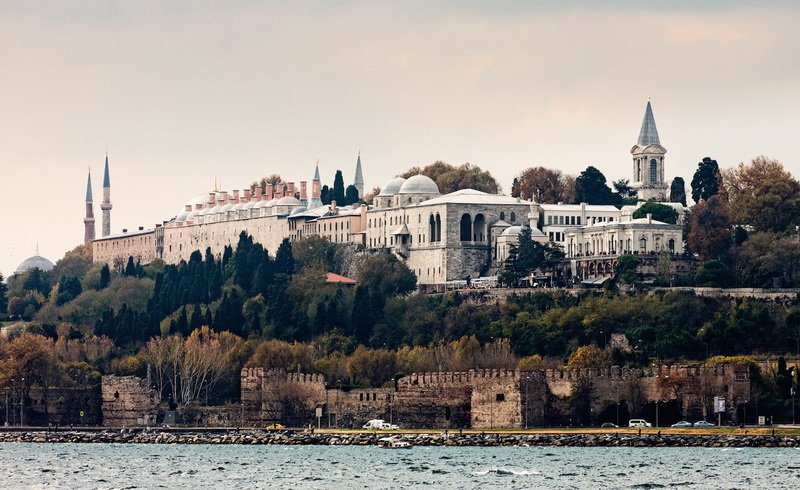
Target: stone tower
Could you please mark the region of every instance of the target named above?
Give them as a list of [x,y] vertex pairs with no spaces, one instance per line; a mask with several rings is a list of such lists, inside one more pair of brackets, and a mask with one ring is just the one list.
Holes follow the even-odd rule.
[[93,213],[93,201],[91,181],[91,171],[89,171],[87,181],[85,209],[85,216],[84,220],[85,228],[84,243],[87,244],[91,243],[95,238],[95,221]]
[[321,182],[319,170],[318,162],[317,162],[314,176],[312,180],[312,184],[311,199],[307,209],[314,209],[322,206],[321,195]]
[[666,201],[667,187],[664,171],[664,157],[666,150],[660,143],[650,101],[648,101],[637,144],[631,150],[633,161],[633,173],[631,187],[637,191],[638,200],[647,200],[654,199],[658,201]]
[[112,207],[110,199],[110,182],[108,161],[108,157],[106,154],[105,163],[103,185],[103,200],[101,204],[102,216],[102,236],[105,237],[110,235],[111,224],[110,223],[110,214]]
[[356,165],[355,176],[353,184],[358,191],[358,197],[363,200],[364,194],[364,181],[362,171],[362,167],[360,157],[360,151],[359,151]]

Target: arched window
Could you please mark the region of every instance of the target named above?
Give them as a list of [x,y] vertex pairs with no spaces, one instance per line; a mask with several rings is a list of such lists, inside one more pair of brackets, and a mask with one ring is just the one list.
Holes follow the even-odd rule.
[[439,214],[437,212],[435,220],[436,225],[435,227],[436,231],[435,234],[436,238],[434,239],[438,242],[442,242],[441,233],[441,226],[442,228],[441,218]]
[[502,211],[501,210],[499,217],[500,220],[505,220],[505,213]]
[[650,183],[655,183],[659,180],[658,179],[657,173],[658,175],[657,160],[655,159],[651,159],[650,162],[649,175],[650,173]]
[[463,214],[460,220],[460,239],[463,243],[465,241],[467,242],[472,240],[472,220],[470,214]]
[[516,218],[515,212],[511,212],[510,215],[510,219],[512,223],[515,222]]
[[433,215],[430,215],[429,222],[429,241],[433,242],[437,241],[436,238],[436,223]]
[[486,237],[486,223],[485,218],[483,214],[477,214],[474,221],[473,230],[473,241],[478,242],[483,242]]
[[670,253],[674,253],[675,249],[675,243],[674,239],[670,239],[668,242],[668,246]]
[[643,254],[646,250],[647,241],[646,238],[644,236],[642,236],[639,241],[640,246],[640,250]]

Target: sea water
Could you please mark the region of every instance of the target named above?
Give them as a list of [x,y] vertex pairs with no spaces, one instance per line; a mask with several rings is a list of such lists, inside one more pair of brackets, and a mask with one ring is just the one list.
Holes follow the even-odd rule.
[[703,448],[497,447],[416,447],[409,449],[385,449],[361,446],[309,446],[61,444],[1,443],[0,448],[0,488],[193,488],[348,488],[496,488],[800,488],[800,450],[780,448],[745,448],[739,449]]

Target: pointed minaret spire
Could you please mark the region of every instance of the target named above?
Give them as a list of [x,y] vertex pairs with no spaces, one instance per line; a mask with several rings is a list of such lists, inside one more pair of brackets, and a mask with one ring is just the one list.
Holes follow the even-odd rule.
[[101,204],[102,216],[102,236],[104,237],[110,235],[111,224],[110,223],[110,213],[112,206],[110,199],[110,178],[108,160],[108,154],[106,154],[105,163],[103,183],[103,200]]
[[91,181],[91,169],[89,168],[87,183],[85,209],[85,219],[84,217],[85,230],[84,243],[87,244],[91,243],[95,238],[95,221],[93,213],[93,201]]
[[318,208],[322,206],[321,195],[321,182],[319,168],[319,163],[317,159],[316,166],[314,176],[312,180],[311,198],[307,207],[309,210]]
[[648,96],[648,100],[645,113],[638,140],[638,145],[644,147],[653,144],[660,145],[660,142],[656,126],[650,101]]
[[314,180],[320,180],[319,165],[318,159],[317,158],[316,164],[314,178]]
[[363,177],[361,161],[360,156],[360,149],[358,155],[356,166],[354,181],[353,185],[355,186],[358,191],[359,198],[363,198],[364,194],[364,181]]

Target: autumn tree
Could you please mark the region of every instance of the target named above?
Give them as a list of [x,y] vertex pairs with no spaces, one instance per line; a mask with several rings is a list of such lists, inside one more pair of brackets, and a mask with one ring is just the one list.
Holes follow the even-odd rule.
[[367,192],[365,196],[363,196],[362,200],[366,203],[372,206],[375,196],[379,195],[381,191],[380,187],[374,187],[371,191]]
[[779,161],[760,156],[747,164],[741,163],[736,167],[722,171],[724,186],[727,195],[730,218],[733,223],[750,226],[759,231],[783,232],[789,227],[800,223],[800,184],[783,166]]
[[697,204],[702,200],[706,200],[715,195],[719,192],[721,176],[717,162],[709,157],[705,157],[698,165],[698,167],[693,176],[691,184],[692,192],[692,198]]
[[690,223],[690,229],[688,237],[688,244],[690,249],[704,259],[721,257],[728,251],[731,242],[730,223],[726,202],[719,195],[713,195],[706,200],[701,201],[693,207]]
[[511,191],[512,197],[521,197],[534,200],[540,203],[549,203],[554,204],[560,202],[570,203],[574,202],[574,185],[569,185],[571,178],[563,174],[560,170],[545,168],[546,167],[532,167],[522,171],[514,180]]
[[458,166],[454,166],[441,161],[437,161],[423,168],[414,167],[399,176],[407,178],[420,173],[432,179],[437,185],[441,194],[447,194],[462,189],[469,188],[493,194],[498,192],[499,186],[491,174],[477,166],[467,163]]
[[610,359],[607,352],[594,345],[585,345],[577,348],[570,356],[567,363],[566,368],[571,369],[600,368],[610,363]]

